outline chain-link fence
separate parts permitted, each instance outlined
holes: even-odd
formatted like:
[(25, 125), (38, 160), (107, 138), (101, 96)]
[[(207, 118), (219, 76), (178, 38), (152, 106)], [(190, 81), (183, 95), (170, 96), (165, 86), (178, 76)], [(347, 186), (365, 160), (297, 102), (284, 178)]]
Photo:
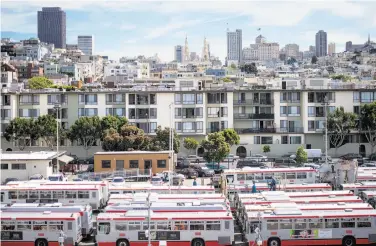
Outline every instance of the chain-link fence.
[(115, 177), (122, 177), (127, 181), (144, 181), (148, 180), (151, 176), (151, 169), (125, 169), (121, 170), (117, 170), (105, 172), (93, 172), (87, 173), (89, 172), (78, 174), (78, 177), (83, 179), (84, 180), (92, 180), (99, 181), (105, 179), (110, 180), (114, 178)]

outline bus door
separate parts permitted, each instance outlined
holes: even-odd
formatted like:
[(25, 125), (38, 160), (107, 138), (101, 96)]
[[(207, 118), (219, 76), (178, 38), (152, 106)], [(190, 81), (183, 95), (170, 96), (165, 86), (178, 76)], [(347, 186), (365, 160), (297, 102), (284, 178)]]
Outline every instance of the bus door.
[(1, 192), (1, 203), (5, 202), (4, 201), (4, 199), (5, 195), (4, 192)]

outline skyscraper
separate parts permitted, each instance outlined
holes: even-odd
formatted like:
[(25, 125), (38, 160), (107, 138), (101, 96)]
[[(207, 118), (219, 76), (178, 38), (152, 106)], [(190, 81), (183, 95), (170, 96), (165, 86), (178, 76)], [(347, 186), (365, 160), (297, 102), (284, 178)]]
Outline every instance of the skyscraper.
[(93, 55), (94, 51), (94, 37), (91, 35), (87, 35), (85, 36), (78, 36), (78, 49), (82, 51), (85, 55)]
[(329, 43), (328, 48), (328, 55), (331, 56), (335, 53), (336, 53), (336, 47), (335, 43)]
[(50, 43), (54, 44), (55, 48), (65, 48), (66, 42), (66, 13), (59, 7), (42, 7), (42, 11), (38, 11), (38, 37), (41, 42)]
[(209, 61), (209, 57), (210, 59), (209, 55), (208, 44), (206, 40), (206, 36), (204, 39), (204, 42), (202, 52), (202, 61)]
[(230, 61), (238, 61), (238, 63), (241, 63), (242, 61), (242, 30), (237, 28), (235, 32), (231, 32), (227, 31), (227, 60)]
[(176, 58), (174, 58), (178, 63), (182, 63), (183, 61), (183, 56), (184, 58), (183, 51), (183, 46), (179, 45), (177, 45), (176, 47), (175, 45), (174, 53), (174, 57)]
[(326, 56), (327, 54), (327, 33), (322, 30), (321, 30), (317, 33), (316, 34), (316, 55), (317, 57)]
[(188, 44), (188, 40), (186, 35), (185, 42), (185, 43), (183, 55), (183, 62), (189, 62), (191, 60), (190, 55)]

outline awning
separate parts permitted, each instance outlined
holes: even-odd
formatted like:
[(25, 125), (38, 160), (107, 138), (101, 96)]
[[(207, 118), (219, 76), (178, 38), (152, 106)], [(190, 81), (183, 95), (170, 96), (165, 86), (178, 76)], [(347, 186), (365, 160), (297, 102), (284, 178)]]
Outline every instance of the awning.
[(63, 155), (57, 158), (60, 162), (63, 162), (67, 164), (68, 163), (73, 160), (75, 159), (67, 155)]

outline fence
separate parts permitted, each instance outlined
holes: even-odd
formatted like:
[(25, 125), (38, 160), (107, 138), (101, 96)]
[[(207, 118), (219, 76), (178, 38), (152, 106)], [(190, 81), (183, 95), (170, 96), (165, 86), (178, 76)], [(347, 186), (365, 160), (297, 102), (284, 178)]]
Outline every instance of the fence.
[(96, 180), (111, 179), (115, 177), (123, 177), (125, 180), (130, 181), (145, 181), (151, 177), (151, 169), (124, 169), (122, 170), (116, 170), (105, 172), (94, 172), (78, 174), (78, 177), (83, 178), (81, 179)]

